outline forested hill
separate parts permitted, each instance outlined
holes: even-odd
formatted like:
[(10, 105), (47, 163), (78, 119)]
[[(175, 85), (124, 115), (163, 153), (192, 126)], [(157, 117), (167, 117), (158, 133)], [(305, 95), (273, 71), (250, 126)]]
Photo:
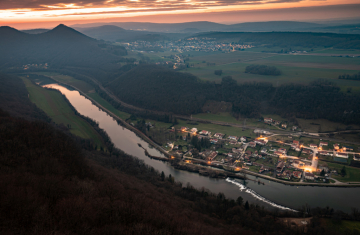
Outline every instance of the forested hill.
[(60, 25), (55, 28), (47, 32), (36, 34), (28, 34), (6, 26), (0, 28), (0, 68), (18, 67), (28, 64), (43, 64), (48, 63), (50, 67), (77, 66), (81, 67), (106, 66), (117, 63), (122, 59), (121, 55), (126, 55), (127, 53), (124, 47), (110, 45), (86, 36), (75, 30), (64, 25)]
[(126, 30), (120, 27), (112, 25), (102, 25), (104, 26), (85, 28), (77, 28), (77, 30), (89, 36), (100, 40), (100, 39), (108, 41), (115, 41), (130, 42), (138, 40), (147, 41), (153, 42), (154, 41), (166, 40), (183, 38), (188, 35), (180, 34), (170, 34), (154, 32), (146, 31)]
[(320, 47), (331, 47), (343, 49), (360, 49), (360, 35), (356, 34), (346, 34), (324, 33), (298, 32), (212, 32), (208, 33), (201, 33), (194, 36), (201, 38), (206, 37), (211, 38), (215, 38), (219, 40), (224, 40), (228, 39), (232, 41), (237, 41), (241, 43), (249, 43), (256, 46), (262, 45), (278, 47), (303, 47), (307, 48)]
[(340, 91), (340, 88), (328, 81), (317, 81), (308, 85), (290, 84), (286, 84), (276, 87), (269, 83), (250, 83), (238, 84), (235, 80), (230, 77), (223, 77), (221, 84), (218, 84), (201, 81), (196, 77), (190, 74), (178, 72), (160, 66), (150, 65), (144, 65), (133, 68), (108, 85), (110, 90), (122, 100), (133, 105), (148, 109), (160, 111), (171, 112), (178, 114), (193, 114), (199, 112), (206, 100), (224, 101), (233, 103), (233, 116), (254, 117), (258, 118), (263, 114), (275, 113), (288, 118), (294, 117), (309, 118), (323, 118), (328, 120), (350, 124), (360, 124), (360, 96), (357, 94), (346, 94)]
[(176, 113), (189, 114), (199, 112), (205, 101), (211, 97), (212, 91), (215, 91), (215, 84), (203, 82), (195, 76), (188, 73), (181, 73), (161, 66), (151, 65), (142, 65), (134, 68), (109, 84), (108, 88), (123, 101), (130, 103), (134, 105), (149, 109)]

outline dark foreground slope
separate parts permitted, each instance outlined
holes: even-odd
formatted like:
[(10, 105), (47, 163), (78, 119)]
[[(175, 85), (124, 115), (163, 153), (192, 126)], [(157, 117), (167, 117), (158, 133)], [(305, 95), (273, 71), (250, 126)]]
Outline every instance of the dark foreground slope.
[(117, 63), (122, 58), (121, 56), (127, 54), (125, 48), (112, 46), (91, 38), (80, 33), (75, 30), (64, 25), (60, 25), (55, 28), (46, 32), (37, 34), (28, 34), (6, 26), (0, 28), (0, 68), (18, 67), (28, 64), (43, 64), (47, 63), (51, 67), (76, 66), (84, 67), (101, 66), (108, 66)]
[[(215, 197), (204, 191), (200, 193), (190, 188), (184, 188), (166, 179), (162, 181), (160, 175), (133, 158), (120, 153), (113, 157), (96, 152), (83, 152), (70, 137), (44, 123), (27, 121), (10, 117), (1, 111), (0, 118), (0, 190), (0, 230), (1, 234), (151, 234), (252, 234), (260, 229), (285, 234), (289, 229), (281, 226), (276, 219), (260, 208), (254, 208), (247, 210), (222, 196)], [(101, 162), (116, 169), (106, 169), (96, 162)], [(93, 159), (88, 161), (85, 156)]]

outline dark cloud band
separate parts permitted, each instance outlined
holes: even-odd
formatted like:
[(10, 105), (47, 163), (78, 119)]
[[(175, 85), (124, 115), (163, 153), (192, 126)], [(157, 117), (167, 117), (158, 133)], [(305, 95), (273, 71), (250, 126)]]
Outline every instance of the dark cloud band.
[[(216, 0), (212, 1), (204, 0), (191, 0), (191, 3), (184, 0), (178, 0), (172, 1), (166, 0), (162, 1), (152, 0), (137, 0), (139, 1), (122, 0), (59, 0), (1, 0), (0, 5), (0, 10), (13, 9), (25, 9), (23, 8), (40, 10), (59, 9), (70, 9), (73, 7), (64, 7), (73, 3), (76, 8), (81, 7), (87, 8), (96, 7), (105, 7), (126, 6), (132, 8), (151, 8), (168, 10), (189, 9), (195, 9), (204, 7), (217, 6), (240, 5), (261, 4), (274, 3), (295, 2), (299, 2), (304, 0), (266, 0), (268, 1), (260, 0)], [(50, 8), (47, 6), (55, 6), (58, 8)]]

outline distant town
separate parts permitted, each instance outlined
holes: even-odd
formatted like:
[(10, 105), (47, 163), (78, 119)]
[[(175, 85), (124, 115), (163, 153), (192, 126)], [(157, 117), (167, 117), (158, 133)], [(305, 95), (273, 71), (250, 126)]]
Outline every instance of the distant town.
[(247, 44), (242, 44), (231, 42), (220, 42), (215, 40), (215, 38), (203, 38), (191, 37), (193, 38), (180, 39), (176, 41), (162, 41), (154, 42), (140, 41), (136, 41), (128, 43), (123, 43), (127, 50), (144, 50), (148, 51), (154, 49), (159, 49), (181, 53), (191, 51), (202, 51), (206, 52), (219, 51), (229, 51), (227, 52), (246, 49), (254, 47), (254, 46)]

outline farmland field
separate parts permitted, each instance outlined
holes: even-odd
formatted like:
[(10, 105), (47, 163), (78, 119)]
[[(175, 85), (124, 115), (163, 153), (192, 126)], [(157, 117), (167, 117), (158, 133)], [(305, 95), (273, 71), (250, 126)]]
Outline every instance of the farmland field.
[[(291, 54), (263, 53), (249, 50), (243, 51), (237, 51), (229, 53), (213, 52), (186, 52), (183, 54), (191, 54), (189, 64), (194, 66), (181, 71), (191, 73), (204, 80), (220, 82), (222, 77), (227, 76), (231, 76), (239, 82), (269, 82), (275, 85), (279, 85), (292, 82), (296, 83), (307, 84), (318, 79), (330, 79), (341, 87), (344, 92), (347, 87), (352, 87), (352, 91), (360, 91), (360, 81), (341, 80), (337, 79), (338, 75), (347, 74), (356, 74), (360, 69), (360, 57), (334, 57), (331, 53), (336, 55), (340, 53), (342, 54), (350, 51), (340, 51), (327, 49), (316, 51), (318, 54), (305, 53), (301, 54)], [(270, 76), (244, 73), (246, 66), (252, 64), (261, 64), (278, 67), (283, 73), (279, 76)], [(214, 70), (223, 70), (221, 77), (214, 74)], [(212, 66), (208, 66), (208, 62), (216, 64)], [(360, 54), (360, 51), (353, 51)]]
[(23, 78), (23, 80), (29, 93), (30, 100), (34, 103), (41, 109), (57, 124), (62, 124), (66, 126), (70, 126), (70, 132), (73, 134), (85, 139), (92, 139), (97, 146), (102, 146), (103, 144), (101, 138), (97, 132), (92, 128), (92, 126), (80, 117), (76, 115), (64, 98), (59, 92), (42, 88), (33, 84), (27, 79)]
[[(360, 169), (358, 168), (347, 166), (345, 166), (346, 170), (346, 175), (343, 177), (339, 175), (338, 176), (332, 175), (333, 178), (338, 180), (342, 182), (353, 182), (360, 181)], [(335, 163), (326, 162), (325, 165), (329, 165), (327, 166), (331, 169), (335, 169), (339, 172), (340, 172), (344, 165)]]
[(181, 128), (179, 127), (185, 126), (189, 128), (196, 128), (199, 130), (205, 130), (210, 131), (212, 135), (219, 132), (228, 135), (240, 136), (255, 137), (255, 135), (251, 129), (246, 129), (242, 132), (242, 128), (237, 128), (229, 126), (225, 126), (213, 124), (203, 123), (197, 123), (197, 125), (192, 124), (188, 124), (188, 121), (178, 120), (179, 124), (175, 127), (177, 128)]
[[(258, 121), (257, 119), (249, 118), (241, 118), (238, 120), (229, 113), (220, 113), (216, 114), (206, 113), (199, 113), (201, 114), (192, 115), (192, 117), (202, 119), (214, 121), (218, 121), (236, 124), (243, 125), (245, 121), (245, 125), (266, 129), (277, 129), (279, 128)], [(281, 121), (286, 120), (277, 115), (265, 115), (265, 117), (270, 117), (276, 120)]]
[(356, 125), (352, 125), (350, 126), (340, 123), (332, 122), (328, 120), (324, 119), (315, 119), (317, 120), (311, 119), (303, 119), (297, 118), (297, 120), (302, 129), (303, 130), (307, 132), (327, 132), (340, 130), (353, 129), (360, 129), (360, 127)]

